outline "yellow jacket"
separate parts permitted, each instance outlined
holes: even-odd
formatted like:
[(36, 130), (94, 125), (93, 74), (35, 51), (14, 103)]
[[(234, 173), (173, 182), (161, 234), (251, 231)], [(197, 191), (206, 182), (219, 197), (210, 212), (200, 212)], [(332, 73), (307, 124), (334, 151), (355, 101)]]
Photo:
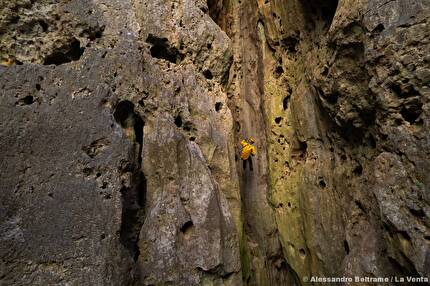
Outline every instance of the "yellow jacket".
[(240, 143), (242, 146), (241, 158), (244, 160), (247, 160), (251, 154), (254, 155), (256, 155), (256, 147), (249, 143), (245, 140), (242, 140)]

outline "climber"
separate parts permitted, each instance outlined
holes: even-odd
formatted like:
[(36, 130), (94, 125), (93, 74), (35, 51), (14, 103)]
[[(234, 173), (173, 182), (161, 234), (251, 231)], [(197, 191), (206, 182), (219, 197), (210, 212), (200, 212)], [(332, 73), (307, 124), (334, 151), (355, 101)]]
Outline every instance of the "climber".
[(250, 171), (254, 171), (253, 170), (252, 156), (255, 156), (256, 154), (256, 147), (252, 145), (255, 141), (252, 137), (248, 137), (250, 138), (243, 140), (240, 142), (242, 146), (241, 157), (241, 158), (243, 161), (243, 168), (245, 171), (247, 162), (249, 162), (250, 170)]

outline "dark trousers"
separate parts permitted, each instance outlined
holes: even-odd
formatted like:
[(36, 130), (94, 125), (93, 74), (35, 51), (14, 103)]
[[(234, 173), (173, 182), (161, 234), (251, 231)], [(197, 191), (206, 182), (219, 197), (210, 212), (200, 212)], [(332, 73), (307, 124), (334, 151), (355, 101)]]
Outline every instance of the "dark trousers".
[(253, 171), (253, 169), (252, 156), (249, 156), (248, 159), (244, 160), (243, 161), (243, 168), (245, 171), (247, 163), (248, 162), (249, 162), (250, 170), (251, 171)]

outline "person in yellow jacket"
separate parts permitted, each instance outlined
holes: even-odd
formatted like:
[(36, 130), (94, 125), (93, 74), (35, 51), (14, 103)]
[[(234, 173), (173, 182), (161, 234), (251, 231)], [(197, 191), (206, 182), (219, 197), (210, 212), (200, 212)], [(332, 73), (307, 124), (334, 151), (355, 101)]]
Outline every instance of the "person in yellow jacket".
[(253, 145), (252, 145), (255, 141), (251, 136), (250, 138), (243, 140), (239, 143), (242, 145), (241, 158), (243, 161), (243, 168), (245, 171), (247, 163), (248, 162), (250, 166), (250, 171), (254, 171), (253, 170), (252, 156), (255, 156), (257, 151), (256, 152), (256, 147)]

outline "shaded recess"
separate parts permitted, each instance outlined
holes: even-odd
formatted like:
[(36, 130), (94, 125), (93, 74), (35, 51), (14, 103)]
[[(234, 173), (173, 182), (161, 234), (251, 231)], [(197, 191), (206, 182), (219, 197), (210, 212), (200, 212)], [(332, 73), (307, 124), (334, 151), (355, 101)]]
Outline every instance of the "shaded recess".
[(308, 23), (315, 23), (318, 21), (323, 21), (326, 25), (327, 29), (331, 24), (337, 9), (338, 4), (338, 0), (301, 0), (300, 2), (306, 14), (305, 16), (307, 17)]
[(133, 145), (139, 148), (133, 148), (133, 152), (137, 152), (139, 154), (132, 154), (133, 162), (125, 162), (118, 171), (122, 174), (127, 173), (131, 173), (131, 180), (129, 186), (123, 186), (121, 190), (122, 198), (122, 221), (120, 233), (120, 241), (129, 251), (135, 262), (140, 254), (138, 246), (139, 234), (144, 221), (144, 209), (146, 201), (147, 183), (144, 173), (141, 171), (142, 159), (141, 155), (143, 142), (143, 132), (144, 122), (138, 114), (134, 110), (134, 104), (129, 101), (125, 100), (118, 103), (116, 107), (113, 115), (117, 123), (121, 125), (127, 135), (134, 134), (134, 136), (127, 136), (133, 141)]
[(80, 41), (75, 38), (70, 43), (59, 48), (55, 50), (49, 55), (45, 58), (44, 63), (44, 65), (59, 65), (79, 60), (83, 54), (85, 50), (85, 48), (81, 47), (80, 42)]
[(152, 45), (150, 49), (151, 56), (155, 58), (167, 60), (168, 61), (175, 64), (183, 60), (184, 56), (184, 55), (180, 53), (178, 49), (174, 47), (172, 47), (167, 38), (162, 38), (149, 34), (146, 40), (146, 42)]
[(217, 24), (219, 21), (219, 20), (222, 8), (222, 1), (216, 0), (207, 0), (207, 4), (209, 9), (209, 15)]

